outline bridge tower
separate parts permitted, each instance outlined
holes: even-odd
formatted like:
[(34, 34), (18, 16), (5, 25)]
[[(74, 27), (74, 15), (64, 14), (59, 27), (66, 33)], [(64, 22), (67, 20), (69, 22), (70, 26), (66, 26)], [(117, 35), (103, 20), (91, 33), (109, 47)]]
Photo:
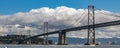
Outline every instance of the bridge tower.
[[(27, 36), (28, 38), (31, 37), (31, 32), (30, 27), (26, 26), (25, 25), (25, 29), (27, 32)], [(27, 42), (27, 44), (31, 44), (31, 40), (30, 38)]]
[[(89, 5), (88, 8), (88, 26), (89, 24), (88, 29), (88, 34), (87, 39), (88, 37), (87, 42), (85, 45), (96, 45), (95, 40), (95, 21), (94, 10), (94, 6), (93, 5)], [(90, 25), (91, 25), (91, 26), (90, 27)]]
[[(48, 33), (48, 22), (44, 22), (44, 33)], [(45, 35), (44, 38), (44, 43), (43, 41), (44, 45), (48, 44), (48, 35)]]

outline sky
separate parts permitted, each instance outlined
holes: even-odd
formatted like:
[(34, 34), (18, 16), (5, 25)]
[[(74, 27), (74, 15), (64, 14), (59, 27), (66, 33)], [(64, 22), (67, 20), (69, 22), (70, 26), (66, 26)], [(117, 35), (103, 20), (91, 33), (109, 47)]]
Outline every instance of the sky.
[(5, 15), (14, 14), (18, 12), (28, 12), (32, 9), (43, 8), (41, 7), (55, 8), (61, 6), (71, 7), (76, 9), (80, 9), (81, 8), (86, 9), (88, 5), (93, 5), (97, 8), (95, 9), (101, 9), (113, 12), (115, 12), (119, 13), (120, 11), (120, 5), (119, 7), (120, 0), (0, 0), (0, 15)]

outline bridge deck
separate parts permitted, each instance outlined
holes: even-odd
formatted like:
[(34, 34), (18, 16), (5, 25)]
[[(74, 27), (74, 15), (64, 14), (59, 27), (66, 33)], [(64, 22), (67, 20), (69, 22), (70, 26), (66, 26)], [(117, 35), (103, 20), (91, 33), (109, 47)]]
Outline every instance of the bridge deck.
[[(27, 38), (26, 38), (20, 41), (31, 39), (34, 38), (41, 36), (54, 34), (59, 33), (59, 31), (67, 32), (79, 30), (88, 29), (88, 25), (84, 26), (81, 26), (72, 28), (66, 29), (55, 31), (50, 32), (42, 34), (37, 35)], [(116, 21), (107, 22), (103, 23), (95, 24), (95, 28), (97, 28), (109, 26), (120, 25), (120, 20)], [(90, 25), (91, 29), (93, 26), (94, 25)]]

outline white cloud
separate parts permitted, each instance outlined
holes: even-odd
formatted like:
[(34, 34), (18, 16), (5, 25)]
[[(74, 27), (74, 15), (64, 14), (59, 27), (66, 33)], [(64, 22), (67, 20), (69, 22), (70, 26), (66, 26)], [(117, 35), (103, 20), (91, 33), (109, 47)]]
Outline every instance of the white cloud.
[[(16, 13), (12, 15), (0, 15), (0, 24), (3, 25), (13, 25), (17, 24), (26, 25), (26, 24), (39, 25), (40, 29), (40, 30), (33, 28), (32, 27), (32, 32), (35, 34), (40, 33), (39, 31), (43, 29), (42, 26), (43, 28), (43, 23), (44, 21), (48, 21), (49, 23), (49, 29), (50, 27), (49, 31), (52, 31), (57, 29), (58, 31), (60, 27), (61, 28), (63, 29), (65, 28), (69, 28), (79, 26), (87, 25), (87, 9), (76, 9), (63, 6), (59, 6), (61, 7), (57, 7), (53, 9), (54, 8), (42, 7), (44, 8), (33, 9), (28, 12), (25, 13), (21, 12)], [(109, 15), (111, 14), (120, 15), (120, 14), (114, 13), (109, 11), (101, 10), (96, 10), (95, 13), (95, 17), (96, 23), (108, 22), (109, 21), (119, 20), (120, 18), (116, 17), (112, 16), (114, 15)], [(99, 28), (101, 29), (97, 30), (98, 34), (97, 32), (96, 35), (98, 38), (107, 37), (105, 38), (109, 37), (107, 38), (114, 37), (120, 37), (120, 36), (117, 35), (120, 35), (119, 31), (120, 31), (119, 29), (120, 27), (116, 26), (115, 27), (103, 28)], [(88, 37), (84, 34), (87, 34), (87, 31), (83, 31), (81, 32), (80, 30), (80, 33), (75, 32), (71, 32), (71, 33), (67, 35), (73, 37), (78, 37), (83, 38)], [(4, 32), (2, 31), (4, 30), (0, 30), (2, 34), (3, 32), (5, 34), (6, 32), (9, 33), (11, 32), (7, 32), (5, 29)], [(25, 31), (19, 31), (16, 33), (25, 33)], [(75, 23), (78, 19), (80, 20), (82, 21), (80, 21), (76, 23)], [(112, 31), (114, 30), (114, 32), (108, 32), (110, 33), (106, 32), (109, 31), (107, 30)], [(21, 30), (20, 28), (19, 30)]]

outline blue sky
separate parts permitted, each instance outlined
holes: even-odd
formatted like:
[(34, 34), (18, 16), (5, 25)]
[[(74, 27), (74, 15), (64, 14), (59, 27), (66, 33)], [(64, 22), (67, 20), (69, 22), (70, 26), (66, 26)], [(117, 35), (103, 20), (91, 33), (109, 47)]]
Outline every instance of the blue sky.
[(0, 0), (0, 14), (4, 15), (17, 13), (18, 12), (27, 12), (31, 10), (32, 9), (34, 9), (44, 7), (55, 8), (59, 6), (65, 6), (74, 8), (78, 9), (81, 8), (86, 9), (88, 5), (92, 5), (91, 4), (95, 6), (97, 8), (106, 10), (114, 12), (120, 13), (120, 8), (119, 3), (120, 5), (120, 0)]

